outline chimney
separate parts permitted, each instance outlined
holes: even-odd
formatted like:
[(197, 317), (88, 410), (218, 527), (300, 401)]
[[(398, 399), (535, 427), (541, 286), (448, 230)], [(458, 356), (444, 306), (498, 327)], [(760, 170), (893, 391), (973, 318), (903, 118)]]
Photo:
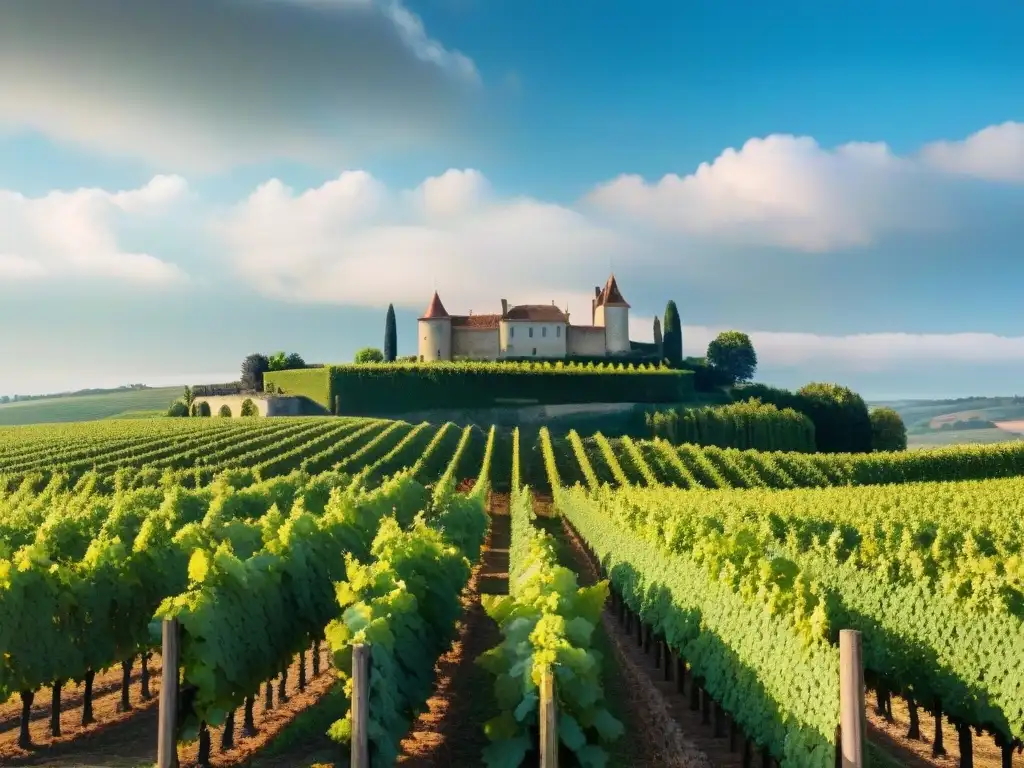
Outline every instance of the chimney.
[(601, 289), (599, 286), (595, 286), (594, 290), (595, 294), (595, 299), (599, 298), (601, 293)]
[(595, 325), (596, 315), (596, 310), (597, 298), (592, 299), (592, 316), (591, 325)]
[(503, 317), (507, 316), (508, 310), (508, 303), (507, 299), (501, 299), (502, 313)]

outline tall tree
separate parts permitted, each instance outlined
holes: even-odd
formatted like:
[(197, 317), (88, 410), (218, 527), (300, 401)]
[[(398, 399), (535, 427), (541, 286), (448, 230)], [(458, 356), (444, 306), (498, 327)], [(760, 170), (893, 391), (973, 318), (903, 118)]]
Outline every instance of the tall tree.
[(653, 341), (658, 346), (660, 352), (663, 342), (662, 328), (660, 319), (656, 315), (653, 322)]
[(663, 327), (663, 357), (668, 360), (669, 364), (674, 367), (681, 365), (683, 359), (682, 350), (682, 340), (681, 321), (675, 301), (669, 300), (666, 306)]
[(393, 304), (389, 304), (386, 316), (384, 346), (383, 353), (385, 362), (393, 362), (396, 360), (397, 348), (397, 335), (395, 315)]
[(756, 370), (757, 358), (753, 345), (748, 335), (738, 331), (725, 331), (717, 336), (708, 346), (707, 355), (707, 363), (720, 372), (734, 383), (751, 381)]
[(258, 353), (254, 353), (246, 357), (242, 364), (241, 371), (241, 381), (244, 389), (248, 391), (263, 391), (263, 374), (269, 370), (269, 362), (266, 356)]

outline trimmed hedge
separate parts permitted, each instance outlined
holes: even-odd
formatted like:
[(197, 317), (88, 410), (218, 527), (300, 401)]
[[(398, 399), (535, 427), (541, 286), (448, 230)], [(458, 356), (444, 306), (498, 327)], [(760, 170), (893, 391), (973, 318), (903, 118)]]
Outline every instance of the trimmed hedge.
[(329, 366), (324, 368), (269, 372), (264, 377), (282, 394), (305, 396), (334, 412), (352, 415), (388, 413), (435, 408), (464, 408), (491, 407), (514, 402), (545, 404), (617, 402), (659, 403), (690, 400), (693, 393), (693, 373), (652, 366), (629, 367), (615, 363), (581, 365), (561, 363), (479, 362), (417, 364), (395, 363)]
[(765, 404), (753, 398), (748, 401), (722, 406), (648, 413), (646, 421), (652, 437), (665, 439), (675, 445), (687, 443), (725, 448), (750, 449), (765, 451), (784, 451), (815, 452), (815, 426), (807, 416), (791, 408), (780, 409), (772, 404)]
[(834, 453), (863, 453), (872, 451), (872, 427), (867, 405), (861, 397), (847, 388), (836, 384), (811, 383), (794, 392), (759, 384), (746, 385), (734, 388), (734, 394), (737, 398), (746, 399), (753, 397), (781, 408), (791, 408), (809, 417), (814, 424), (817, 452)]

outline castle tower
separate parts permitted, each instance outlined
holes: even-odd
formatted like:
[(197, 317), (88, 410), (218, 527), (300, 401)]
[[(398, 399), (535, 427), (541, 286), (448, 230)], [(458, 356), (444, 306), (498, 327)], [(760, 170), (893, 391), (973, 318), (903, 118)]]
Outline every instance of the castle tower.
[(451, 317), (445, 309), (436, 290), (423, 316), (418, 319), (418, 349), (419, 359), (424, 362), (445, 361), (452, 359), (452, 328)]
[(629, 335), (629, 318), (628, 314), (630, 306), (623, 297), (618, 287), (614, 274), (609, 277), (597, 301), (595, 316), (595, 325), (603, 325), (605, 329), (606, 345), (606, 350), (609, 355), (628, 353), (631, 349)]

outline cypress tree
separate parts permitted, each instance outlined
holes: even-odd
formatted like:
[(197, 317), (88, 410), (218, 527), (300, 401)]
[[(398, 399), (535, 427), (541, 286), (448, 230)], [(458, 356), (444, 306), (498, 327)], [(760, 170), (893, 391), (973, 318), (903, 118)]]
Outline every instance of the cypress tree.
[(389, 304), (386, 317), (385, 335), (384, 344), (384, 362), (395, 362), (397, 351), (397, 335), (395, 315), (394, 311), (393, 304)]
[(660, 353), (662, 348), (663, 340), (660, 317), (659, 319), (656, 315), (653, 322), (653, 341), (658, 347)]
[(671, 300), (666, 304), (663, 327), (663, 357), (668, 360), (671, 366), (678, 367), (682, 362), (682, 334), (680, 317), (675, 302)]

